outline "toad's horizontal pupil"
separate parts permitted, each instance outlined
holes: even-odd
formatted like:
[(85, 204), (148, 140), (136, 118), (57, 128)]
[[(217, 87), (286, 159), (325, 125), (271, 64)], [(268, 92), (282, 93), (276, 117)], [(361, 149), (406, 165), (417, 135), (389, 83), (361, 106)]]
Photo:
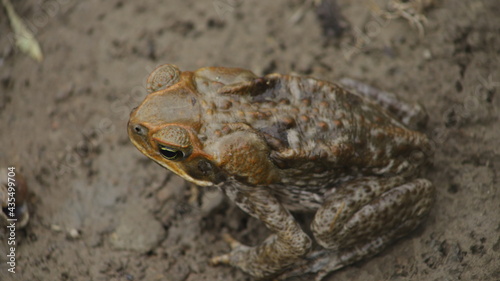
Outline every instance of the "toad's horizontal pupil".
[(161, 154), (167, 158), (174, 158), (176, 156), (176, 152), (164, 150), (161, 150)]
[(160, 148), (160, 153), (163, 154), (161, 155), (167, 159), (172, 160), (174, 160), (183, 157), (183, 153), (182, 151), (165, 148)]
[(175, 156), (175, 152), (166, 150), (162, 150), (161, 153), (164, 156), (168, 158), (176, 157)]

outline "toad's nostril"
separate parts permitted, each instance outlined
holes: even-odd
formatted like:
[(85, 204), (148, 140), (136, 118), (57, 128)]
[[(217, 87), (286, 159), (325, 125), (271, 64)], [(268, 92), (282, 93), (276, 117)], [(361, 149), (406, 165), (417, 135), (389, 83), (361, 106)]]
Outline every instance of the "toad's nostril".
[(143, 126), (139, 124), (136, 124), (132, 126), (133, 131), (137, 134), (143, 136), (145, 136), (147, 133), (147, 129)]

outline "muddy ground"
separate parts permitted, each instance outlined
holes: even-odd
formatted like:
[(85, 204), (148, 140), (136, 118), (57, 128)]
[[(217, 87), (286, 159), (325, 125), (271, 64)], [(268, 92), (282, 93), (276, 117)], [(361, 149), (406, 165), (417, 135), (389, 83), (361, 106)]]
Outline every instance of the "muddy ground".
[(129, 113), (145, 96), (145, 78), (158, 64), (173, 63), (185, 71), (205, 66), (233, 66), (247, 68), (260, 75), (273, 72), (305, 74), (328, 80), (350, 77), (399, 94), (426, 107), (430, 116), (427, 132), (436, 148), (434, 165), (426, 175), (437, 187), (436, 203), (429, 217), (419, 229), (377, 256), (334, 273), (326, 280), (500, 280), (500, 194), (498, 184), (499, 159), (500, 48), (500, 6), (497, 0), (467, 1), (438, 1), (424, 12), (427, 18), (423, 35), (404, 18), (388, 19), (374, 13), (375, 8), (360, 1), (338, 1), (342, 16), (343, 34), (337, 27), (324, 32), (310, 1), (213, 0), (209, 1), (127, 1), (23, 0), (14, 2), (14, 7), (34, 32), (42, 47), (46, 59), (38, 63), (17, 51), (11, 43), (11, 29), (4, 10), (0, 10), (0, 166), (13, 166), (25, 176), (29, 184), (30, 224), (16, 235), (16, 274), (8, 273), (6, 229), (0, 231), (0, 280), (252, 280), (231, 267), (212, 267), (206, 263), (210, 257), (227, 252), (229, 248), (220, 238), (225, 230), (247, 244), (256, 244), (269, 234), (260, 223), (248, 217), (215, 190), (202, 190), (199, 202), (190, 199), (197, 190), (140, 154), (127, 139), (126, 128)]

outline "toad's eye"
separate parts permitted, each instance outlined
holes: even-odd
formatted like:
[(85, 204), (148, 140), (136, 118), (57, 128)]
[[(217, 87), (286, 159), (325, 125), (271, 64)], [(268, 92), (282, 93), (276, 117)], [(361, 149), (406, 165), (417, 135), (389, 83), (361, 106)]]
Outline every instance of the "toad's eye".
[(181, 159), (185, 156), (183, 152), (180, 150), (166, 146), (162, 145), (159, 145), (159, 151), (161, 155), (165, 158), (169, 160), (177, 160)]

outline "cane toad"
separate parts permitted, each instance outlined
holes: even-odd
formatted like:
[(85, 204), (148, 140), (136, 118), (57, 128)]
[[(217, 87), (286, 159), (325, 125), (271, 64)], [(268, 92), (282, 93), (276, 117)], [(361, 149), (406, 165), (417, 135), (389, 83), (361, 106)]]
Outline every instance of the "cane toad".
[[(130, 115), (128, 133), (132, 142), (143, 154), (187, 180), (201, 186), (217, 186), (244, 211), (263, 222), (273, 234), (258, 246), (252, 247), (246, 246), (227, 236), (233, 251), (210, 260), (214, 264), (229, 264), (239, 268), (257, 278), (273, 277), (282, 279), (301, 274), (314, 274), (318, 281), (329, 272), (379, 252), (389, 243), (413, 230), (429, 211), (433, 200), (434, 188), (429, 181), (419, 176), (419, 172), (432, 155), (428, 138), (422, 133), (409, 129), (424, 116), (420, 107), (407, 104), (386, 93), (377, 92), (372, 88), (345, 79), (344, 86), (307, 77), (273, 74), (259, 77), (250, 71), (237, 68), (209, 67), (181, 72), (176, 66), (165, 64), (153, 71), (148, 79), (148, 96)], [(291, 212), (314, 212), (309, 235), (295, 219)], [(312, 236), (318, 245), (313, 247)]]

